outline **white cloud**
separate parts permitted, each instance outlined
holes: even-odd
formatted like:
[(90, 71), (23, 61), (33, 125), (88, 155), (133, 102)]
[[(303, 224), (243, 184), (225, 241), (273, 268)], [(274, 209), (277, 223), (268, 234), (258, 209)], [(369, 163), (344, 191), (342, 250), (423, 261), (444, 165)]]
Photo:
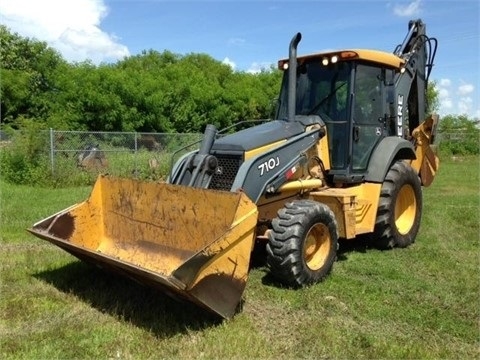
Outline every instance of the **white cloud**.
[(395, 5), (393, 10), (395, 15), (403, 17), (409, 17), (416, 16), (420, 15), (421, 11), (421, 0), (414, 0), (406, 5), (402, 5), (398, 4)]
[(117, 60), (129, 55), (128, 48), (120, 43), (114, 35), (107, 33), (100, 29), (101, 22), (108, 14), (108, 9), (103, 0), (41, 0), (3, 0), (0, 4), (0, 22), (5, 25), (12, 31), (22, 36), (44, 41), (57, 50), (69, 61), (83, 61), (89, 59), (96, 63), (107, 61)]
[(230, 45), (237, 46), (245, 44), (246, 40), (242, 38), (232, 38), (228, 39), (228, 44)]
[(448, 89), (443, 88), (439, 88), (438, 90), (439, 98), (443, 100), (446, 99), (450, 98), (450, 94)]
[(234, 71), (236, 68), (236, 63), (227, 57), (226, 56), (222, 62), (224, 64), (229, 65)]
[(451, 80), (449, 79), (442, 79), (439, 81), (439, 85), (437, 87), (439, 99), (442, 101), (444, 101), (448, 99), (450, 99), (450, 92), (449, 88), (451, 85)]
[(443, 115), (448, 114), (453, 108), (454, 107), (453, 102), (450, 98), (447, 98), (443, 100), (440, 107), (440, 113)]
[[(480, 110), (478, 100), (476, 100), (475, 89), (474, 85), (466, 83), (461, 80), (453, 82), (451, 79), (440, 79), (437, 88), (439, 99), (439, 115), (444, 116), (449, 114), (458, 115), (466, 115), (473, 118), (479, 118)], [(456, 85), (459, 81), (460, 85)]]
[(459, 96), (457, 104), (458, 114), (466, 114), (475, 117), (478, 112), (478, 109), (475, 109), (475, 104), (473, 98), (470, 96), (473, 95), (475, 90), (475, 85), (471, 84), (461, 81), (461, 84), (457, 88), (457, 93)]
[(451, 113), (454, 106), (452, 99), (451, 100), (450, 90), (448, 89), (451, 85), (451, 80), (449, 79), (441, 79), (439, 82), (438, 89), (437, 87), (439, 99), (439, 112), (441, 116)]
[(449, 79), (441, 79), (439, 85), (442, 87), (447, 87), (451, 86), (451, 80)]
[(475, 89), (474, 85), (470, 84), (463, 84), (458, 87), (458, 93), (463, 96), (464, 95), (471, 94), (474, 90)]
[(467, 114), (471, 113), (472, 109), (473, 102), (472, 98), (468, 97), (466, 97), (459, 99), (458, 106), (458, 107), (460, 114)]

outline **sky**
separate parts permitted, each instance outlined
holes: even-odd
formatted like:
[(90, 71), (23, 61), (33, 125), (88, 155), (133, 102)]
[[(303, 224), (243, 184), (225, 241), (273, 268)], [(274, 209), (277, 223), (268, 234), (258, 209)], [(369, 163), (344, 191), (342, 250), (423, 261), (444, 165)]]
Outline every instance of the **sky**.
[(420, 18), (426, 24), (427, 35), (438, 39), (438, 48), (430, 80), (436, 81), (439, 94), (441, 116), (465, 114), (471, 118), (480, 118), (480, 2), (476, 0), (313, 0), (306, 1), (280, 0), (113, 0), (1, 0), (0, 5), (0, 23), (22, 36), (44, 41), (61, 53), (64, 58), (71, 62), (91, 61), (96, 64), (113, 63), (126, 57), (139, 54), (144, 50), (169, 51), (182, 55), (190, 53), (205, 53), (239, 71), (257, 72), (276, 64), (278, 59), (288, 57), (288, 45), (295, 33), (302, 32), (302, 40), (298, 48), (299, 55), (334, 49), (363, 48), (392, 52), (404, 39), (408, 29), (408, 20)]

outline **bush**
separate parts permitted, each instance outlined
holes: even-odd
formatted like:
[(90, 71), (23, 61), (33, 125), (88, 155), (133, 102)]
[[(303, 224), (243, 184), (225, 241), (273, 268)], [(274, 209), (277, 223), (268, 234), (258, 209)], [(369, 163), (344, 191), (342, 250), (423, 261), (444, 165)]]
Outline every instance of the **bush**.
[(461, 156), (470, 155), (476, 155), (480, 154), (479, 145), (479, 141), (478, 136), (473, 136), (459, 133), (457, 136), (449, 134), (443, 137), (439, 147), (442, 154), (451, 155), (457, 155)]
[(439, 146), (441, 153), (448, 155), (476, 155), (480, 154), (480, 130), (477, 126), (478, 122), (469, 119), (465, 116), (455, 116), (449, 115), (440, 120), (439, 135), (440, 142)]
[(12, 183), (21, 184), (36, 184), (43, 185), (48, 183), (51, 179), (51, 175), (48, 162), (48, 157), (45, 156), (45, 149), (48, 149), (48, 138), (45, 136), (41, 125), (31, 120), (22, 119), (20, 130), (10, 132), (10, 141), (3, 144), (0, 154), (0, 161), (1, 175), (4, 180)]

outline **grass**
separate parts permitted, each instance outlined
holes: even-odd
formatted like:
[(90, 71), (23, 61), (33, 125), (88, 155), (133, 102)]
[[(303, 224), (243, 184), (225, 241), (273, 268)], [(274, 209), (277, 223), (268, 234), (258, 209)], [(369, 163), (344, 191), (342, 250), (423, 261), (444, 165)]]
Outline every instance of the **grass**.
[(480, 357), (480, 279), (479, 236), (480, 232), (479, 157), (442, 160), (440, 173), (431, 187), (424, 189), (424, 212), (420, 231), (415, 244), (408, 248), (383, 251), (371, 249), (363, 242), (343, 244), (331, 275), (321, 284), (298, 290), (284, 289), (272, 283), (265, 266), (252, 268), (245, 295), (243, 311), (230, 320), (221, 322), (187, 303), (180, 303), (151, 289), (83, 263), (56, 247), (27, 234), (25, 229), (38, 220), (87, 197), (91, 188), (46, 189), (12, 185), (1, 182), (1, 238), (0, 357), (6, 359), (23, 359), (82, 358), (111, 359), (178, 358), (187, 359), (208, 358), (353, 358), (357, 359), (390, 358), (424, 359), (453, 358), (471, 359)]

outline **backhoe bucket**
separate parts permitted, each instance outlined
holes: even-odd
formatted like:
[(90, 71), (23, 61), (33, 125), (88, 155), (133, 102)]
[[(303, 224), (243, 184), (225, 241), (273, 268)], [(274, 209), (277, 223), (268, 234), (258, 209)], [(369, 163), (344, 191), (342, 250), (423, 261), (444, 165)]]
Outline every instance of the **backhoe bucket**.
[(97, 181), (88, 200), (68, 208), (33, 225), (31, 233), (56, 245), (79, 258), (116, 271), (149, 285), (158, 287), (170, 295), (177, 295), (201, 306), (225, 318), (233, 316), (245, 289), (257, 218), (257, 206), (243, 193), (208, 190), (168, 184), (100, 176)]

